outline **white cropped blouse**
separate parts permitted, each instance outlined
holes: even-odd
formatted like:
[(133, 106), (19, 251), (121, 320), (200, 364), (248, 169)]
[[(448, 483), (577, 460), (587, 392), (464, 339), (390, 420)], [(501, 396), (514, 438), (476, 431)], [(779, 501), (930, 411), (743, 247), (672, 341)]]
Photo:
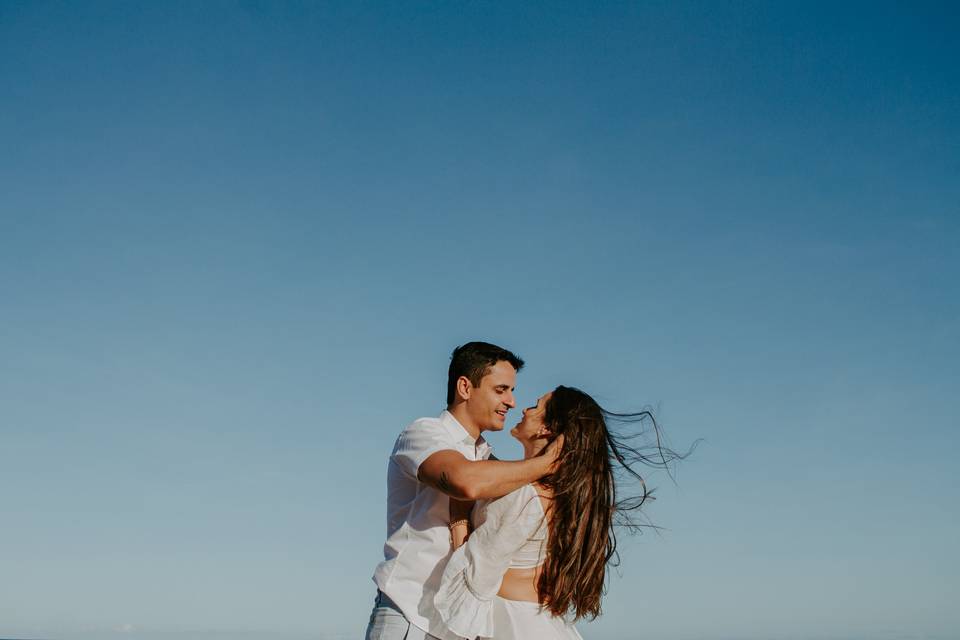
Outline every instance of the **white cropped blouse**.
[(474, 517), (477, 527), (465, 544), (455, 550), (447, 564), (434, 600), (435, 607), (446, 627), (458, 636), (469, 638), (493, 636), (493, 600), (500, 588), (505, 571), (509, 568), (532, 567), (542, 563), (547, 535), (547, 522), (538, 494), (532, 485), (526, 485), (511, 493), (482, 505), (478, 503)]

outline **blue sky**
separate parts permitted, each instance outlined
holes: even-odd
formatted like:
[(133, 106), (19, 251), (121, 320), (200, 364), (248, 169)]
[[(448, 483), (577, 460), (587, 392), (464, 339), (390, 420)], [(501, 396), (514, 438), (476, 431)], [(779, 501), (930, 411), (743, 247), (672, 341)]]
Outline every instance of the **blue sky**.
[[(385, 461), (397, 432), (412, 419), (441, 411), (449, 351), (470, 338), (497, 341), (528, 360), (517, 390), (522, 404), (559, 383), (582, 387), (614, 410), (654, 406), (675, 446), (705, 438), (673, 483), (663, 476), (649, 516), (666, 531), (621, 539), (622, 565), (611, 581), (602, 619), (581, 628), (586, 638), (942, 639), (959, 635), (957, 418), (960, 295), (960, 83), (957, 9), (949, 4), (585, 3), (5, 3), (0, 8), (0, 496), (0, 636), (67, 639), (360, 638), (373, 596), (371, 576), (383, 545)], [(506, 434), (490, 436), (501, 458), (521, 454)]]

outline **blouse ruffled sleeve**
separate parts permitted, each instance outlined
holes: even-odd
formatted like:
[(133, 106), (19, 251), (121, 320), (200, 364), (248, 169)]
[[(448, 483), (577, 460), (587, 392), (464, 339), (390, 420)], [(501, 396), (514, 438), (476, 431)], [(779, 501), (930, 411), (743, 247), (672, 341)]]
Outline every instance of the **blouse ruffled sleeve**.
[(457, 635), (466, 638), (491, 638), (493, 634), (493, 600), (500, 588), (504, 573), (508, 569), (513, 554), (523, 546), (539, 527), (544, 515), (537, 493), (529, 484), (488, 504), (486, 521), (470, 536), (466, 543), (454, 551), (446, 566), (433, 604), (447, 628)]

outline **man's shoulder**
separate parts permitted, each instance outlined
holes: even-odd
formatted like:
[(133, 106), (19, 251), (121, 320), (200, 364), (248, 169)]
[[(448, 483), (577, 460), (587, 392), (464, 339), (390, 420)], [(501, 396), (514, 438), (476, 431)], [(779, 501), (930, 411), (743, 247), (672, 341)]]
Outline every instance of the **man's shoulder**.
[(397, 440), (398, 444), (405, 443), (411, 444), (416, 443), (421, 443), (427, 441), (434, 441), (453, 442), (449, 429), (444, 423), (442, 417), (423, 417), (415, 420), (406, 426), (400, 433)]
[(425, 417), (412, 421), (398, 436), (391, 457), (392, 461), (409, 463), (407, 470), (411, 475), (415, 475), (412, 470), (416, 468), (432, 453), (443, 449), (457, 449), (457, 441), (452, 437), (450, 429), (444, 424), (442, 417)]
[(440, 417), (422, 417), (416, 419), (410, 423), (401, 431), (401, 435), (407, 434), (413, 432), (417, 432), (421, 433), (426, 432), (444, 432), (445, 428)]
[(410, 423), (407, 427), (407, 429), (413, 428), (417, 426), (436, 427), (442, 427), (443, 424), (441, 416), (428, 416), (424, 417), (418, 418)]

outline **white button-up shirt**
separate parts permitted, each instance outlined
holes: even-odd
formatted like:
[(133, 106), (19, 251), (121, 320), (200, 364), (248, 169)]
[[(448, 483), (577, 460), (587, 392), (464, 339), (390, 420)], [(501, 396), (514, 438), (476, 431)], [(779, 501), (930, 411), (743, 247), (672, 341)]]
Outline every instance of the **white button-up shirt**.
[(448, 410), (436, 418), (422, 418), (411, 423), (398, 437), (388, 463), (387, 538), (384, 547), (384, 561), (377, 566), (373, 579), (379, 589), (395, 602), (410, 623), (436, 636), (446, 635), (433, 603), (440, 579), (451, 553), (449, 526), (449, 499), (447, 495), (418, 480), (419, 466), (433, 453), (448, 449), (460, 452), (469, 460), (485, 460), (491, 455), (491, 448), (482, 437), (475, 441)]

